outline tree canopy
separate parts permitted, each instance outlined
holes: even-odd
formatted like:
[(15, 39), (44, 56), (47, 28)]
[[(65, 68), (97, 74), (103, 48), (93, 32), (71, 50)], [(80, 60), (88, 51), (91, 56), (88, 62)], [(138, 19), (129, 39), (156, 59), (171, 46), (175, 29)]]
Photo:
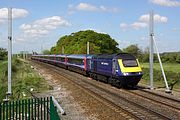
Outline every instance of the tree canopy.
[(7, 50), (3, 48), (0, 48), (0, 60), (5, 60), (3, 59), (7, 58)]
[(117, 47), (118, 45), (118, 43), (107, 34), (99, 33), (95, 32), (91, 30), (87, 30), (85, 31), (81, 31), (74, 33), (70, 34), (72, 35), (67, 35), (60, 38), (57, 42), (56, 46), (52, 47), (51, 49), (51, 53), (61, 54), (62, 53), (62, 49), (64, 49), (64, 53), (67, 54), (86, 54), (87, 48), (87, 42), (91, 43), (90, 44), (90, 54), (107, 53), (116, 53), (120, 51), (121, 50)]

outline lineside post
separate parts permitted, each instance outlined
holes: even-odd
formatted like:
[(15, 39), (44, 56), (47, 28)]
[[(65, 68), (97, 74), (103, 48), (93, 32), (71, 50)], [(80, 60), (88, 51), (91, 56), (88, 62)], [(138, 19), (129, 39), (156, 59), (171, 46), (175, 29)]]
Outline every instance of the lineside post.
[(150, 13), (149, 27), (150, 31), (150, 42), (149, 46), (150, 44), (149, 49), (150, 47), (149, 53), (150, 51), (149, 56), (149, 61), (150, 65), (149, 63), (150, 73), (150, 81), (149, 85), (150, 89), (154, 89), (153, 82), (153, 52), (154, 54), (153, 46), (153, 42), (154, 30), (153, 32), (154, 27), (153, 29), (154, 25), (153, 27), (154, 21), (154, 15), (152, 10)]
[(87, 54), (89, 54), (89, 49), (90, 45), (89, 47), (89, 42), (87, 42)]
[(12, 8), (9, 8), (8, 11), (8, 94), (11, 94), (11, 83), (12, 75), (11, 77), (12, 73)]
[(6, 99), (5, 97), (4, 101), (8, 101), (9, 100), (8, 97), (12, 94), (11, 89), (11, 84), (12, 80), (11, 82), (12, 76), (12, 8), (8, 8), (8, 90), (6, 94)]

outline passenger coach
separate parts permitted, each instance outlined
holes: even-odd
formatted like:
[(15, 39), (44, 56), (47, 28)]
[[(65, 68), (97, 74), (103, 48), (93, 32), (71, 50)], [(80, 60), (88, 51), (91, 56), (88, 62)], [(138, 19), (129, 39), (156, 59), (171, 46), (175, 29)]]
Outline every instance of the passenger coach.
[(37, 60), (39, 61), (48, 63), (73, 71), (89, 76), (100, 81), (103, 81), (119, 87), (126, 86), (133, 86), (137, 85), (141, 78), (143, 74), (138, 61), (133, 55), (126, 53), (121, 53), (117, 54), (109, 54), (89, 55), (85, 55), (87, 54), (82, 55), (78, 55), (74, 54), (70, 55), (33, 55), (32, 58), (33, 60)]

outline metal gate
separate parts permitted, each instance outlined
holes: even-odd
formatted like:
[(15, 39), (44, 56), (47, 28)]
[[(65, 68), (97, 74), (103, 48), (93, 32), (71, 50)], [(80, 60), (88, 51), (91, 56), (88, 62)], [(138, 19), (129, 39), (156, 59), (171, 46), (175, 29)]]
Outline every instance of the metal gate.
[(59, 115), (58, 115), (56, 107), (55, 108), (54, 104), (52, 100), (52, 97), (47, 97), (45, 98), (39, 98), (29, 99), (14, 101), (12, 101), (0, 103), (0, 120), (60, 120)]

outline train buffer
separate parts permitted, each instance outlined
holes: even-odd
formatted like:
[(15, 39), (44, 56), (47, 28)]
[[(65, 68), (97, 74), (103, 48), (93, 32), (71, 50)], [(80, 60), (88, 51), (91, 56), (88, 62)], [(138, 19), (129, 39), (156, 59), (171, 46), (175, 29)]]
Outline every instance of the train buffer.
[(65, 113), (61, 107), (58, 104), (54, 97), (46, 97), (42, 98), (36, 98), (28, 99), (13, 101), (4, 102), (0, 103), (0, 120), (60, 120), (60, 118), (58, 114), (57, 109), (62, 113), (60, 114), (65, 114)]

